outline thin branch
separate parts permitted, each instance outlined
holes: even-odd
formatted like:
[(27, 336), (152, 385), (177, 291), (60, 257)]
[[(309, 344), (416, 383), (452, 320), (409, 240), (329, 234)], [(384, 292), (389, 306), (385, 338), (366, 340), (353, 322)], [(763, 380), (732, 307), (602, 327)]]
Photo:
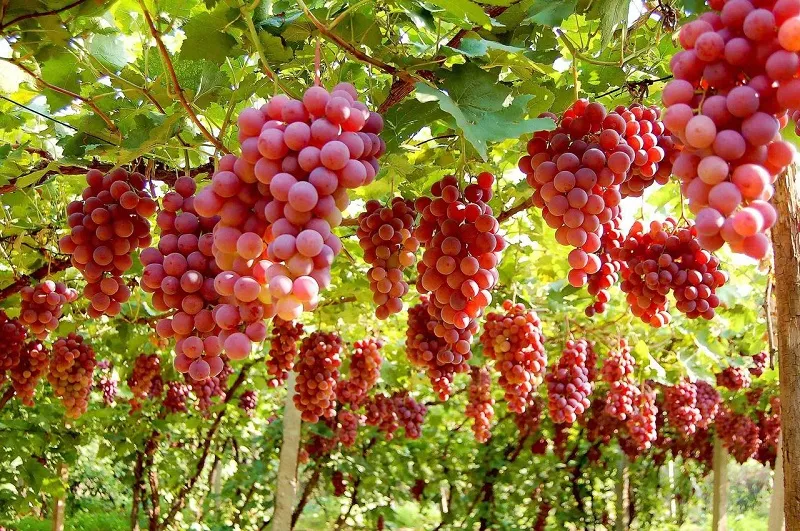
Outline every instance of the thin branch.
[(429, 142), (435, 141), (437, 140), (457, 137), (460, 135), (454, 134), (445, 134), (443, 135), (436, 136), (434, 137), (414, 144), (415, 147), (419, 147)]
[(0, 57), (3, 60), (19, 68), (35, 79), (38, 83), (54, 91), (74, 99), (81, 101), (87, 105), (104, 121), (111, 132), (115, 134), (119, 134), (119, 130), (108, 115), (103, 112), (91, 98), (85, 97), (66, 89), (52, 84), (46, 81), (29, 68), (20, 62), (12, 58), (4, 58)]
[(250, 8), (246, 7), (243, 0), (239, 0), (239, 8), (241, 15), (247, 26), (252, 40), (256, 50), (265, 75), (271, 80), (275, 82), (280, 89), (287, 95), (297, 98), (297, 95), (293, 94), (280, 80), (275, 72), (270, 66), (266, 58), (262, 43), (259, 37), (258, 32), (253, 22), (252, 12), (261, 1), (257, 0)]
[(17, 293), (36, 280), (41, 280), (47, 277), (51, 274), (62, 271), (68, 268), (71, 264), (70, 260), (66, 259), (61, 259), (48, 262), (31, 273), (26, 275), (22, 275), (10, 285), (0, 289), (0, 301), (4, 300)]
[(24, 15), (21, 15), (13, 19), (6, 23), (0, 23), (0, 32), (4, 31), (8, 27), (12, 26), (24, 20), (28, 20), (41, 17), (57, 14), (77, 6), (87, 1), (88, 0), (77, 0), (60, 8), (47, 11), (28, 13)]
[(169, 73), (173, 88), (181, 104), (189, 116), (190, 119), (201, 132), (202, 135), (213, 144), (216, 148), (228, 155), (230, 152), (220, 141), (209, 132), (199, 119), (184, 95), (183, 88), (180, 86), (174, 66), (170, 58), (169, 53), (165, 46), (149, 12), (143, 0), (139, 0), (140, 6), (149, 28), (151, 34), (155, 40), (165, 69)]
[(15, 394), (15, 389), (9, 384), (6, 390), (0, 398), (0, 410), (2, 410), (8, 402)]
[(555, 30), (560, 39), (567, 48), (572, 56), (590, 64), (602, 66), (621, 66), (622, 61), (604, 61), (595, 59), (587, 56), (578, 51), (573, 43), (569, 39), (559, 28)]

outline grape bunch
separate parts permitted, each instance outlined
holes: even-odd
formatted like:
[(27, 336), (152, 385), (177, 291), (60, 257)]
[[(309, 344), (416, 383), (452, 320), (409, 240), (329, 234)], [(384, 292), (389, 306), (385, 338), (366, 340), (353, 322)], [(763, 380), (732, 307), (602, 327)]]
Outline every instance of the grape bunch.
[(662, 99), (666, 108), (664, 122), (682, 145), (682, 152), (674, 163), (673, 173), (682, 179), (682, 187), (696, 220), (701, 242), (706, 249), (715, 250), (728, 243), (732, 251), (760, 259), (768, 255), (771, 243), (765, 233), (775, 222), (777, 212), (770, 203), (775, 179), (793, 160), (795, 149), (791, 144), (782, 140), (779, 131), (788, 121), (787, 110), (800, 107), (800, 80), (796, 79), (800, 33), (797, 24), (797, 10), (791, 2), (769, 0), (756, 6), (745, 0), (725, 2), (714, 0), (710, 6), (719, 13), (707, 13), (682, 27), (679, 40), (684, 50), (673, 56), (669, 66), (675, 78), (664, 88)]
[(58, 326), (64, 304), (73, 302), (77, 298), (78, 294), (76, 290), (69, 288), (62, 282), (55, 282), (51, 280), (46, 280), (35, 286), (24, 286), (20, 292), (21, 300), (20, 319), (28, 328), (33, 335), (40, 339), (45, 339), (50, 331), (55, 330)]
[(465, 416), (473, 419), (472, 429), (476, 442), (485, 443), (491, 436), (491, 421), (494, 416), (494, 411), (493, 407), (494, 401), (491, 395), (491, 376), (488, 370), (481, 367), (471, 366), (471, 379), (468, 388), (468, 403), (466, 407)]
[(719, 412), (715, 423), (718, 435), (722, 440), (723, 445), (740, 465), (756, 455), (761, 444), (759, 427), (748, 415), (737, 413), (726, 407)]
[(303, 333), (303, 324), (284, 320), (276, 315), (273, 319), (272, 335), (270, 341), (269, 356), (266, 361), (267, 371), (273, 378), (268, 382), (273, 388), (283, 384), (288, 377), (289, 371), (293, 370), (297, 356), (297, 342)]
[(223, 373), (221, 371), (220, 375), (211, 377), (201, 381), (195, 380), (185, 374), (186, 383), (192, 393), (198, 401), (198, 408), (205, 417), (207, 415), (213, 403), (212, 401), (215, 396), (224, 399), (226, 395), (224, 385), (224, 381), (221, 377)]
[(8, 317), (4, 311), (0, 309), (0, 331), (4, 342), (4, 346), (0, 351), (0, 385), (6, 380), (6, 373), (19, 363), (21, 350), (23, 349), (27, 336), (26, 330), (21, 322), (17, 319)]
[(331, 480), (334, 496), (339, 497), (343, 496), (346, 491), (347, 485), (345, 481), (344, 474), (340, 471), (337, 470), (332, 473)]
[(339, 367), (341, 363), (340, 354), (342, 350), (342, 339), (336, 334), (316, 331), (302, 339), (300, 350), (300, 361), (296, 368), (297, 375), (295, 389), (294, 401), (297, 408), (302, 414), (302, 419), (307, 422), (317, 422), (320, 417), (331, 418), (335, 415), (337, 381), (339, 376)]
[(417, 501), (421, 501), (423, 499), (425, 488), (427, 484), (424, 479), (419, 478), (415, 480), (414, 485), (410, 489), (410, 493), (413, 499)]
[(625, 236), (621, 229), (621, 217), (614, 217), (601, 225), (602, 231), (600, 238), (600, 246), (596, 254), (600, 262), (599, 270), (587, 275), (587, 290), (594, 300), (585, 310), (586, 317), (592, 317), (598, 313), (604, 312), (610, 299), (609, 288), (618, 282), (623, 265), (621, 261), (614, 258), (615, 250), (620, 248), (625, 240)]
[(56, 396), (60, 398), (66, 409), (66, 416), (70, 418), (77, 418), (86, 411), (90, 392), (92, 388), (92, 379), (96, 363), (95, 354), (92, 348), (84, 342), (84, 338), (77, 334), (71, 333), (65, 337), (57, 338), (52, 347), (52, 358), (49, 365), (48, 381), (51, 385)]
[(698, 428), (703, 429), (707, 429), (715, 419), (722, 401), (719, 392), (710, 384), (702, 380), (699, 380), (694, 384), (697, 392), (696, 405), (700, 413), (700, 419), (697, 423)]
[(634, 415), (635, 409), (635, 405), (639, 399), (640, 392), (634, 383), (627, 379), (611, 382), (609, 390), (606, 396), (605, 409), (606, 414), (620, 421), (625, 421)]
[(104, 404), (108, 407), (113, 407), (115, 404), (115, 400), (118, 393), (118, 385), (119, 381), (116, 373), (115, 373), (109, 360), (102, 360), (96, 364), (96, 369), (102, 371), (99, 380), (95, 387), (101, 392)]
[(612, 254), (623, 263), (621, 288), (633, 314), (652, 326), (661, 327), (671, 322), (671, 316), (667, 310), (668, 303), (667, 296), (671, 291), (676, 301), (675, 307), (689, 318), (712, 319), (721, 301), (714, 291), (727, 282), (728, 275), (719, 268), (720, 260), (702, 248), (697, 238), (697, 226), (678, 228), (675, 219), (667, 218), (664, 222), (652, 221), (647, 232), (640, 221), (635, 221), (623, 245)]
[(443, 400), (449, 397), (455, 373), (466, 372), (468, 363), (462, 358), (457, 364), (455, 358), (451, 358), (445, 354), (445, 341), (437, 336), (434, 331), (438, 321), (431, 315), (429, 297), (422, 295), (419, 303), (408, 310), (408, 320), (405, 345), (407, 355), (410, 362), (417, 366), (424, 367), (435, 393)]
[(769, 413), (760, 411), (758, 413), (758, 421), (760, 445), (756, 458), (764, 465), (774, 466), (777, 454), (778, 443), (781, 431), (781, 422), (780, 415), (774, 412)]
[(377, 319), (384, 319), (393, 314), (400, 312), (403, 308), (402, 297), (408, 293), (409, 287), (403, 276), (403, 271), (416, 263), (416, 252), (420, 244), (413, 234), (415, 227), (416, 214), (412, 202), (395, 196), (387, 207), (383, 207), (377, 200), (371, 200), (366, 203), (366, 210), (359, 215), (357, 234), (360, 246), (364, 252), (364, 260), (371, 266), (367, 273), (374, 301), (377, 306), (375, 312)]
[(168, 413), (182, 413), (187, 411), (186, 403), (189, 393), (189, 386), (184, 383), (177, 381), (169, 381), (166, 386), (167, 388), (163, 402), (163, 406)]
[(764, 387), (758, 387), (756, 388), (751, 388), (745, 392), (745, 397), (748, 403), (749, 404), (755, 406), (759, 403), (764, 392)]
[(379, 393), (369, 398), (365, 404), (365, 424), (369, 426), (373, 426), (383, 433), (386, 440), (392, 440), (395, 432), (398, 428), (397, 416), (394, 402), (390, 397), (383, 393)]
[(619, 106), (613, 111), (626, 120), (624, 133), (621, 135), (627, 145), (634, 149), (634, 158), (627, 179), (619, 186), (622, 197), (640, 197), (645, 189), (655, 183), (662, 185), (668, 184), (672, 168), (672, 163), (678, 152), (671, 134), (666, 128), (661, 120), (662, 110), (656, 106), (646, 107), (634, 102), (630, 107)]
[(533, 397), (525, 409), (523, 413), (514, 413), (513, 418), (516, 426), (520, 433), (520, 438), (525, 438), (535, 433), (539, 430), (541, 423), (541, 418), (543, 407), (541, 399), (537, 397)]
[(631, 354), (631, 350), (626, 339), (620, 338), (618, 344), (618, 348), (610, 350), (606, 358), (604, 359), (601, 371), (602, 379), (608, 383), (612, 383), (630, 379), (634, 372), (635, 368), (635, 360)]
[(664, 387), (664, 408), (669, 422), (682, 437), (686, 438), (695, 433), (697, 429), (697, 425), (702, 421), (702, 416), (697, 404), (697, 387), (691, 382), (685, 379), (677, 384)]
[(423, 404), (419, 403), (406, 391), (394, 392), (391, 398), (397, 419), (400, 425), (404, 430), (405, 437), (409, 439), (418, 439), (421, 435), (421, 430), (427, 411), (427, 407)]
[(656, 403), (656, 395), (654, 391), (645, 387), (638, 394), (633, 404), (633, 413), (626, 419), (626, 427), (630, 437), (637, 447), (639, 451), (647, 450), (657, 439), (657, 421), (658, 409)]
[(767, 351), (762, 351), (752, 356), (752, 360), (753, 366), (748, 369), (748, 370), (752, 376), (757, 378), (762, 375), (767, 365), (768, 355)]
[(354, 343), (348, 371), (348, 379), (337, 384), (337, 400), (356, 409), (360, 407), (366, 399), (368, 393), (380, 377), (380, 369), (382, 361), (380, 351), (384, 345), (383, 339), (369, 338)]
[(358, 427), (362, 424), (363, 420), (361, 416), (348, 409), (340, 409), (337, 414), (337, 420), (336, 439), (342, 443), (346, 447), (352, 447), (356, 441)]
[(549, 369), (545, 377), (548, 389), (548, 407), (551, 419), (556, 424), (573, 424), (586, 410), (590, 404), (589, 396), (592, 392), (592, 384), (588, 378), (588, 370), (586, 366), (586, 359), (590, 345), (585, 339), (575, 340), (570, 339), (566, 343), (561, 356)]
[[(458, 180), (452, 176), (446, 176), (431, 187), (431, 197), (420, 197), (415, 204), (416, 211), (422, 215), (414, 234), (424, 248), (422, 260), (417, 265), (417, 289), (422, 294), (430, 294), (427, 309), (434, 321), (433, 333), (444, 341), (443, 347), (437, 354), (437, 362), (445, 367), (443, 378), (453, 378), (446, 372), (466, 372), (471, 353), (471, 341), (478, 328), (476, 320), (491, 301), (491, 290), (495, 285), (499, 276), (496, 267), (506, 241), (498, 234), (499, 224), (487, 202), (492, 196), (493, 175), (485, 171), (477, 176), (476, 181), (460, 190)], [(450, 393), (441, 387), (438, 392), (443, 401)]]
[(750, 387), (751, 383), (751, 378), (748, 370), (742, 367), (729, 366), (715, 375), (716, 379), (716, 385), (731, 390), (737, 390)]
[(151, 241), (150, 226), (147, 220), (156, 210), (156, 202), (144, 191), (145, 177), (138, 173), (129, 173), (123, 169), (117, 169), (105, 175), (95, 168), (86, 173), (87, 187), (83, 190), (82, 199), (71, 202), (67, 207), (68, 221), (71, 232), (59, 240), (59, 247), (62, 252), (70, 255), (72, 265), (78, 269), (87, 281), (83, 294), (91, 303), (88, 309), (90, 317), (97, 318), (104, 314), (114, 316), (120, 313), (122, 304), (130, 298), (131, 290), (120, 277), (133, 265), (131, 255), (134, 250), (149, 246)]
[(127, 384), (129, 387), (133, 396), (133, 400), (137, 402), (152, 398), (160, 397), (163, 391), (163, 383), (161, 373), (161, 363), (158, 354), (140, 354), (134, 361), (132, 370), (127, 380)]
[(162, 312), (175, 311), (172, 315), (159, 320), (155, 326), (159, 338), (175, 338), (175, 368), (182, 373), (188, 373), (195, 381), (218, 375), (223, 363), (219, 357), (223, 347), (213, 315), (219, 296), (215, 289), (215, 278), (219, 271), (212, 253), (212, 230), (219, 217), (200, 217), (194, 209), (196, 185), (190, 177), (177, 178), (174, 188), (163, 197), (161, 209), (156, 218), (160, 236), (157, 246), (144, 249), (139, 257), (144, 267), (142, 279), (142, 290), (152, 293), (153, 308)]
[(19, 354), (19, 361), (10, 371), (10, 375), (11, 383), (19, 400), (25, 405), (30, 407), (34, 405), (33, 397), (37, 386), (40, 380), (44, 377), (47, 372), (50, 361), (49, 356), (49, 352), (41, 342), (37, 340), (32, 340), (24, 344)]
[(247, 390), (242, 393), (239, 398), (238, 406), (248, 417), (252, 417), (254, 415), (258, 397), (256, 390)]
[(480, 340), (485, 354), (495, 361), (495, 366), (500, 374), (499, 383), (505, 392), (505, 398), (509, 411), (520, 413), (524, 411), (530, 397), (542, 382), (547, 366), (547, 360), (540, 320), (535, 312), (527, 310), (522, 304), (514, 304), (507, 299), (503, 304), (504, 313), (491, 312), (487, 314)]

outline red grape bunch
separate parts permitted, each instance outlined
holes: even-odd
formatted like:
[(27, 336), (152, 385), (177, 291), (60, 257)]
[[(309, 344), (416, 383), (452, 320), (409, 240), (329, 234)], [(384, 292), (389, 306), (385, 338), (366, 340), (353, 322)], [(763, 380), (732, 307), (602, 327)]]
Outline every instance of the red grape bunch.
[(168, 413), (182, 413), (187, 411), (186, 402), (189, 392), (189, 386), (184, 383), (177, 381), (171, 381), (167, 383), (167, 388), (163, 402), (163, 406)]
[(392, 400), (397, 418), (400, 425), (404, 430), (405, 437), (409, 439), (418, 439), (421, 435), (421, 428), (427, 413), (427, 407), (423, 404), (419, 403), (406, 391), (392, 393)]
[(517, 413), (513, 415), (513, 419), (517, 428), (520, 433), (520, 438), (525, 438), (535, 433), (539, 430), (541, 423), (541, 418), (543, 407), (542, 401), (538, 396), (534, 396), (523, 413)]
[(342, 340), (337, 334), (316, 331), (302, 339), (300, 350), (300, 360), (296, 368), (297, 375), (295, 389), (294, 401), (297, 408), (302, 414), (302, 419), (307, 422), (317, 422), (321, 417), (328, 418), (333, 418), (335, 414), (337, 384), (341, 362)]
[(383, 339), (369, 338), (354, 343), (348, 371), (349, 375), (348, 379), (337, 384), (337, 400), (354, 408), (358, 409), (365, 401), (368, 393), (380, 378), (380, 369), (382, 361), (380, 351), (384, 345)]
[(270, 341), (269, 357), (266, 361), (267, 371), (273, 378), (267, 383), (273, 387), (281, 386), (288, 377), (289, 371), (293, 370), (297, 356), (297, 342), (303, 333), (303, 324), (284, 320), (275, 315), (273, 322), (272, 335)]
[(780, 415), (774, 412), (769, 413), (758, 411), (758, 419), (760, 446), (758, 451), (757, 458), (762, 464), (773, 466), (777, 455), (777, 451), (778, 443), (781, 431), (781, 422)]
[(130, 375), (127, 380), (128, 385), (134, 398), (133, 399), (137, 404), (141, 401), (151, 398), (160, 397), (163, 391), (163, 383), (161, 375), (161, 363), (158, 354), (140, 354), (134, 361), (133, 367)]
[(548, 389), (548, 407), (551, 419), (556, 424), (573, 424), (586, 410), (590, 404), (589, 396), (592, 392), (592, 384), (588, 378), (588, 370), (586, 366), (586, 359), (590, 345), (585, 339), (575, 340), (569, 339), (566, 344), (561, 356), (549, 369), (545, 377)]
[(218, 397), (223, 400), (226, 396), (223, 378), (222, 379), (223, 371), (220, 375), (211, 377), (201, 381), (194, 380), (185, 374), (186, 383), (194, 396), (198, 401), (198, 408), (204, 416), (207, 416), (210, 409), (213, 403), (212, 401), (214, 397)]
[(377, 200), (371, 200), (366, 203), (366, 210), (358, 216), (359, 226), (357, 232), (359, 244), (364, 251), (364, 260), (372, 267), (367, 271), (374, 302), (378, 305), (374, 314), (380, 319), (385, 319), (390, 315), (400, 312), (403, 308), (402, 297), (408, 293), (409, 287), (403, 276), (403, 271), (416, 263), (415, 253), (419, 247), (419, 241), (413, 236), (416, 214), (412, 202), (395, 196), (389, 206), (383, 207)]
[(10, 369), (10, 376), (11, 382), (17, 396), (22, 403), (27, 406), (34, 406), (33, 397), (37, 386), (40, 380), (47, 374), (49, 363), (49, 352), (39, 340), (33, 340), (24, 344), (20, 352), (19, 363)]
[(612, 383), (620, 381), (629, 380), (634, 373), (636, 364), (626, 339), (619, 338), (618, 348), (610, 350), (603, 362), (601, 372), (603, 380), (609, 383)]
[(8, 317), (4, 311), (0, 309), (0, 335), (3, 339), (4, 345), (0, 352), (0, 385), (6, 380), (6, 373), (18, 364), (20, 359), (20, 353), (24, 346), (27, 336), (27, 332), (22, 323), (17, 319)]
[(21, 299), (20, 319), (29, 329), (32, 334), (40, 339), (45, 339), (50, 331), (55, 330), (58, 326), (64, 304), (73, 302), (77, 298), (78, 294), (76, 290), (69, 288), (62, 282), (55, 282), (51, 280), (47, 280), (35, 286), (26, 286), (20, 291)]
[(344, 474), (340, 471), (337, 470), (332, 473), (331, 480), (334, 496), (339, 497), (343, 496), (345, 494), (347, 487), (347, 483), (345, 480)]
[(337, 414), (337, 418), (336, 439), (342, 443), (346, 447), (352, 447), (356, 441), (358, 427), (364, 422), (362, 416), (357, 414), (350, 410), (346, 409), (340, 409)]
[(606, 396), (605, 413), (618, 420), (625, 421), (635, 413), (635, 406), (639, 399), (640, 389), (631, 381), (635, 370), (635, 360), (632, 355), (628, 343), (624, 338), (620, 338), (616, 349), (612, 349), (604, 360), (601, 371), (602, 379), (611, 385)]
[[(446, 176), (431, 187), (432, 198), (423, 196), (416, 201), (415, 208), (422, 216), (414, 234), (424, 248), (423, 258), (417, 265), (417, 289), (422, 294), (430, 294), (427, 310), (435, 322), (433, 333), (444, 341), (444, 346), (437, 354), (438, 364), (452, 367), (454, 372), (466, 372), (466, 363), (471, 357), (471, 340), (478, 327), (476, 320), (491, 301), (491, 291), (499, 276), (496, 267), (506, 241), (498, 234), (499, 224), (487, 202), (492, 196), (493, 175), (486, 171), (477, 176), (476, 181), (460, 190), (458, 180), (452, 176)], [(439, 389), (439, 395), (445, 400), (448, 393)]]
[(654, 391), (648, 388), (644, 388), (638, 394), (633, 404), (633, 413), (626, 419), (626, 426), (630, 437), (639, 451), (647, 450), (657, 440), (657, 419), (658, 409), (656, 403), (656, 395)]
[(718, 413), (722, 401), (719, 392), (710, 384), (702, 380), (698, 380), (695, 384), (697, 395), (696, 404), (700, 414), (700, 419), (697, 423), (698, 428), (705, 429), (709, 427), (715, 419)]
[(118, 393), (118, 385), (119, 381), (116, 373), (113, 369), (110, 360), (102, 360), (96, 364), (96, 368), (101, 371), (100, 377), (95, 387), (101, 392), (104, 404), (108, 407), (113, 407), (115, 404), (115, 400)]
[(672, 166), (672, 162), (678, 153), (670, 132), (666, 128), (661, 120), (661, 109), (655, 106), (645, 107), (635, 102), (629, 107), (619, 106), (613, 111), (625, 119), (625, 130), (622, 136), (626, 144), (630, 146), (635, 151), (632, 165), (627, 179), (621, 184), (620, 189), (622, 197), (640, 197), (645, 189), (655, 183), (662, 185), (668, 184)]
[(697, 389), (695, 384), (685, 379), (677, 384), (670, 386), (665, 386), (664, 391), (664, 408), (669, 422), (676, 431), (685, 438), (687, 438), (696, 432), (698, 423), (702, 422), (702, 416), (697, 404)]
[(505, 391), (505, 398), (509, 411), (520, 413), (524, 411), (532, 395), (542, 382), (547, 366), (547, 360), (540, 320), (535, 312), (526, 310), (523, 304), (514, 304), (507, 299), (503, 304), (504, 313), (491, 312), (487, 314), (480, 340), (485, 354), (495, 361), (495, 367), (500, 372), (499, 384)]
[(585, 314), (592, 318), (595, 314), (604, 312), (610, 299), (609, 288), (618, 282), (623, 263), (614, 257), (615, 250), (620, 248), (625, 240), (625, 236), (621, 229), (621, 217), (613, 217), (607, 222), (602, 224), (602, 234), (600, 238), (600, 247), (596, 254), (600, 261), (600, 268), (594, 273), (587, 274), (587, 290), (594, 300), (585, 310)]
[(794, 147), (781, 139), (779, 129), (788, 122), (787, 109), (800, 107), (800, 81), (797, 77), (800, 34), (797, 23), (798, 10), (791, 0), (767, 1), (755, 5), (747, 0), (713, 0), (709, 3), (714, 10), (683, 26), (679, 40), (684, 50), (673, 56), (670, 66), (675, 78), (664, 88), (662, 99), (666, 109), (664, 123), (683, 146), (681, 154), (674, 162), (673, 173), (682, 179), (682, 187), (696, 220), (700, 240), (706, 249), (715, 250), (728, 243), (732, 251), (760, 259), (768, 255), (771, 243), (765, 233), (775, 222), (777, 212), (769, 202), (773, 194), (772, 182), (794, 158)]
[(488, 370), (481, 367), (471, 366), (471, 378), (468, 390), (468, 403), (466, 407), (465, 415), (473, 420), (472, 431), (477, 442), (484, 443), (491, 437), (491, 421), (494, 416), (494, 411), (493, 407), (494, 401), (491, 395), (491, 376)]
[(759, 427), (748, 415), (736, 413), (726, 407), (719, 412), (715, 424), (718, 436), (722, 439), (723, 445), (738, 463), (743, 463), (756, 455), (761, 444)]
[(742, 367), (729, 366), (716, 375), (716, 385), (731, 390), (737, 390), (750, 387), (751, 383), (751, 377), (748, 370)]
[(173, 363), (179, 372), (188, 373), (195, 381), (218, 375), (223, 365), (220, 355), (223, 347), (212, 313), (219, 298), (213, 283), (219, 270), (212, 254), (212, 230), (219, 217), (200, 217), (194, 208), (196, 184), (190, 177), (182, 177), (176, 180), (173, 190), (166, 194), (156, 220), (160, 235), (157, 247), (150, 247), (142, 251), (140, 258), (143, 265), (142, 287), (144, 291), (153, 293), (153, 307), (160, 312), (175, 311), (171, 316), (160, 319), (156, 325), (156, 332), (160, 338), (174, 338), (176, 357)]
[(675, 219), (667, 218), (665, 222), (652, 221), (647, 231), (639, 220), (634, 223), (622, 247), (615, 250), (612, 255), (623, 263), (621, 288), (633, 314), (652, 326), (661, 327), (671, 322), (671, 316), (667, 310), (667, 296), (671, 291), (676, 301), (675, 307), (689, 318), (712, 319), (721, 301), (714, 291), (727, 282), (728, 275), (719, 268), (720, 260), (702, 248), (697, 238), (697, 226), (678, 228)]
[(767, 351), (762, 351), (752, 356), (753, 366), (748, 369), (751, 375), (756, 378), (760, 377), (763, 373), (767, 365), (768, 355)]
[(429, 298), (423, 294), (419, 303), (408, 310), (408, 323), (405, 342), (406, 352), (410, 362), (417, 366), (424, 367), (434, 390), (441, 399), (445, 400), (449, 397), (455, 373), (467, 372), (467, 363), (463, 358), (456, 364), (456, 359), (440, 355), (445, 349), (445, 341), (433, 333), (438, 321), (431, 314), (429, 310), (430, 305)]
[(70, 418), (77, 418), (85, 412), (88, 406), (88, 400), (92, 386), (92, 379), (96, 363), (94, 350), (85, 342), (83, 337), (73, 332), (64, 337), (58, 338), (54, 343), (52, 349), (52, 358), (49, 365), (48, 381), (51, 385), (56, 396), (60, 398), (66, 409), (66, 416)]
[(394, 432), (399, 428), (394, 403), (392, 399), (383, 393), (378, 393), (368, 399), (365, 405), (365, 424), (369, 426), (373, 426), (383, 433), (386, 440), (392, 440)]
[(100, 171), (93, 169), (86, 173), (87, 187), (83, 190), (82, 199), (71, 202), (67, 207), (68, 221), (71, 231), (59, 241), (61, 251), (71, 256), (71, 262), (83, 275), (87, 282), (83, 293), (91, 302), (88, 312), (91, 317), (98, 317), (104, 314), (114, 316), (120, 313), (122, 304), (129, 299), (131, 292), (121, 277), (132, 265), (131, 253), (136, 249), (149, 246), (151, 241), (150, 226), (146, 218), (156, 211), (156, 202), (144, 191), (145, 177), (138, 173), (129, 173), (123, 169), (117, 169), (105, 175)]
[(255, 413), (255, 409), (257, 405), (258, 396), (256, 390), (247, 390), (242, 393), (239, 398), (238, 406), (248, 417), (252, 417)]

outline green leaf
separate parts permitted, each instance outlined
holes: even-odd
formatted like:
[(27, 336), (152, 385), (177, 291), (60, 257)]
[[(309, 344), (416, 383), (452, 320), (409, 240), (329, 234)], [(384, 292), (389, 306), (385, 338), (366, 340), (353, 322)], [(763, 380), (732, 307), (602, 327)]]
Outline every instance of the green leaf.
[[(41, 67), (41, 75), (44, 80), (53, 85), (70, 91), (76, 94), (80, 92), (79, 78), (76, 74), (75, 64), (75, 60), (72, 55), (64, 53), (59, 53), (43, 63)], [(46, 89), (42, 91), (46, 98), (52, 112), (59, 110), (69, 105), (73, 98), (69, 96), (50, 89)]]
[(559, 0), (554, 2), (547, 0), (536, 0), (528, 12), (528, 20), (544, 26), (553, 27), (560, 25), (565, 19), (574, 13), (577, 4), (577, 0)]
[(461, 42), (458, 48), (453, 48), (457, 51), (469, 57), (479, 57), (487, 55), (489, 49), (504, 51), (510, 53), (517, 53), (524, 52), (526, 48), (504, 45), (500, 43), (483, 39), (464, 38)]
[(115, 71), (121, 71), (129, 62), (127, 54), (125, 50), (124, 40), (121, 34), (114, 34), (107, 35), (97, 34), (92, 37), (87, 46), (89, 52), (103, 64), (110, 67)]
[(213, 13), (201, 13), (193, 17), (182, 27), (186, 35), (186, 39), (181, 46), (180, 58), (190, 60), (208, 60), (217, 64), (223, 64), (229, 55), (232, 48), (237, 45), (237, 40), (222, 30), (229, 22), (223, 10), (217, 10)]
[(459, 19), (468, 21), (475, 25), (483, 26), (487, 28), (491, 26), (491, 18), (486, 14), (481, 6), (469, 0), (428, 0), (428, 2), (437, 6)]
[(627, 24), (630, 0), (602, 0), (594, 7), (601, 12), (600, 22), (601, 44), (601, 49), (605, 49), (611, 41), (614, 31), (619, 24)]

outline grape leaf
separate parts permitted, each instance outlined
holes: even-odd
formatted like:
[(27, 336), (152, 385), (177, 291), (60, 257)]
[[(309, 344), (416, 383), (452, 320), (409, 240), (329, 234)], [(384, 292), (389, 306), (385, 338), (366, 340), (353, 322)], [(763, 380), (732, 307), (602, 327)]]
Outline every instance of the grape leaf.
[(186, 40), (181, 44), (180, 58), (188, 60), (197, 60), (204, 59), (219, 64), (223, 64), (237, 42), (232, 36), (224, 32), (223, 28), (230, 22), (225, 15), (224, 11), (218, 10), (213, 13), (201, 13), (191, 18), (182, 28), (186, 35)]
[(574, 13), (577, 4), (577, 0), (561, 0), (553, 2), (546, 0), (536, 0), (528, 12), (528, 20), (544, 26), (553, 27), (560, 25), (565, 19)]
[(611, 41), (614, 31), (619, 24), (627, 24), (630, 0), (602, 0), (592, 8), (600, 13), (601, 49), (605, 49)]
[(111, 67), (114, 71), (121, 71), (129, 62), (125, 50), (123, 37), (119, 34), (101, 35), (96, 34), (90, 40), (87, 47), (90, 53), (102, 63), (107, 66)]
[(510, 53), (517, 53), (524, 52), (526, 48), (504, 45), (500, 43), (483, 39), (478, 39), (466, 38), (461, 40), (459, 47), (453, 49), (469, 57), (479, 57), (487, 55), (489, 49), (504, 51)]
[(468, 21), (475, 25), (483, 26), (487, 28), (491, 26), (491, 18), (486, 14), (481, 6), (469, 0), (427, 0), (431, 3), (443, 9), (457, 18)]

